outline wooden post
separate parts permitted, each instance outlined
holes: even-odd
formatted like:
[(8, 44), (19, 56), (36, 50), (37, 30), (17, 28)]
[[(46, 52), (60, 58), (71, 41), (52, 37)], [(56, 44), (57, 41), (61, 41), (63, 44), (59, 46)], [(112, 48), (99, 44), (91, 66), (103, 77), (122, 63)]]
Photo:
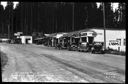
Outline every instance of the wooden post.
[(103, 23), (104, 31), (104, 49), (106, 49), (106, 31), (104, 30), (106, 30), (105, 26), (106, 28), (105, 23), (105, 7), (104, 3), (102, 3), (103, 5), (103, 21), (104, 25)]
[(74, 31), (74, 2), (72, 2), (72, 31)]

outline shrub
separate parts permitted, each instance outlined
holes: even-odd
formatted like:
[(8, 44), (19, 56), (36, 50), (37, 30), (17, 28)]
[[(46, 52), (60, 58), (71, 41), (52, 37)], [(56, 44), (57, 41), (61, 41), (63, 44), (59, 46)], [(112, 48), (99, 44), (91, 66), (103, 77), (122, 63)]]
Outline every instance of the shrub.
[(121, 55), (125, 56), (126, 55), (124, 51), (120, 51), (112, 49), (108, 49), (107, 48), (106, 53), (111, 54)]
[(3, 69), (7, 63), (8, 62), (8, 58), (5, 53), (4, 53), (0, 51), (1, 64), (2, 70), (3, 72)]

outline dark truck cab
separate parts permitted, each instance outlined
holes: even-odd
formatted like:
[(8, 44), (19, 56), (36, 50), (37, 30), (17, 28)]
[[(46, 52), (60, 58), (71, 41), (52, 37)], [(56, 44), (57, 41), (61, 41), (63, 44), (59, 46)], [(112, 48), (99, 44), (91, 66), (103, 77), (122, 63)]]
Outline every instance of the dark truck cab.
[(72, 43), (68, 46), (68, 50), (73, 51), (77, 51), (78, 48), (78, 44), (74, 42)]
[(81, 42), (83, 43), (79, 43), (78, 50), (79, 51), (88, 52), (89, 50), (89, 43), (85, 42)]
[(91, 52), (94, 53), (99, 53), (104, 54), (105, 52), (103, 42), (94, 42), (92, 45)]

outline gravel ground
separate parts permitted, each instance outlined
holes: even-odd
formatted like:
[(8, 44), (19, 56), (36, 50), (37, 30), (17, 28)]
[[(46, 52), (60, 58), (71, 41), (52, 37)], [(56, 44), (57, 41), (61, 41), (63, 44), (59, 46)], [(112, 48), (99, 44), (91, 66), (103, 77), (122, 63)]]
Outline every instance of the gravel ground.
[(8, 64), (5, 68), (5, 70), (2, 74), (2, 79), (3, 83), (4, 81), (22, 82), (88, 82), (115, 83), (124, 83), (125, 81), (125, 56), (114, 55), (108, 54), (94, 54), (81, 52), (62, 50), (57, 50), (53, 48), (49, 47), (41, 46), (37, 45), (33, 45), (13, 44), (0, 44), (1, 50), (6, 53), (9, 59)]

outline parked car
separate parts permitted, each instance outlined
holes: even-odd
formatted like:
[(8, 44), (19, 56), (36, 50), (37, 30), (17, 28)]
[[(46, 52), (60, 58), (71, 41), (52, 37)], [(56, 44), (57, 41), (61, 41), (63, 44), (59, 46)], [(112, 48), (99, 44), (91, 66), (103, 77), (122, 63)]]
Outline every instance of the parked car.
[(91, 51), (93, 53), (100, 53), (104, 54), (105, 52), (103, 42), (94, 42), (92, 46)]
[(69, 45), (68, 46), (68, 50), (70, 50), (77, 51), (78, 49), (78, 44), (74, 42), (75, 43), (73, 43)]
[(78, 47), (78, 51), (88, 52), (90, 48), (88, 43), (87, 42), (83, 42), (79, 44)]

